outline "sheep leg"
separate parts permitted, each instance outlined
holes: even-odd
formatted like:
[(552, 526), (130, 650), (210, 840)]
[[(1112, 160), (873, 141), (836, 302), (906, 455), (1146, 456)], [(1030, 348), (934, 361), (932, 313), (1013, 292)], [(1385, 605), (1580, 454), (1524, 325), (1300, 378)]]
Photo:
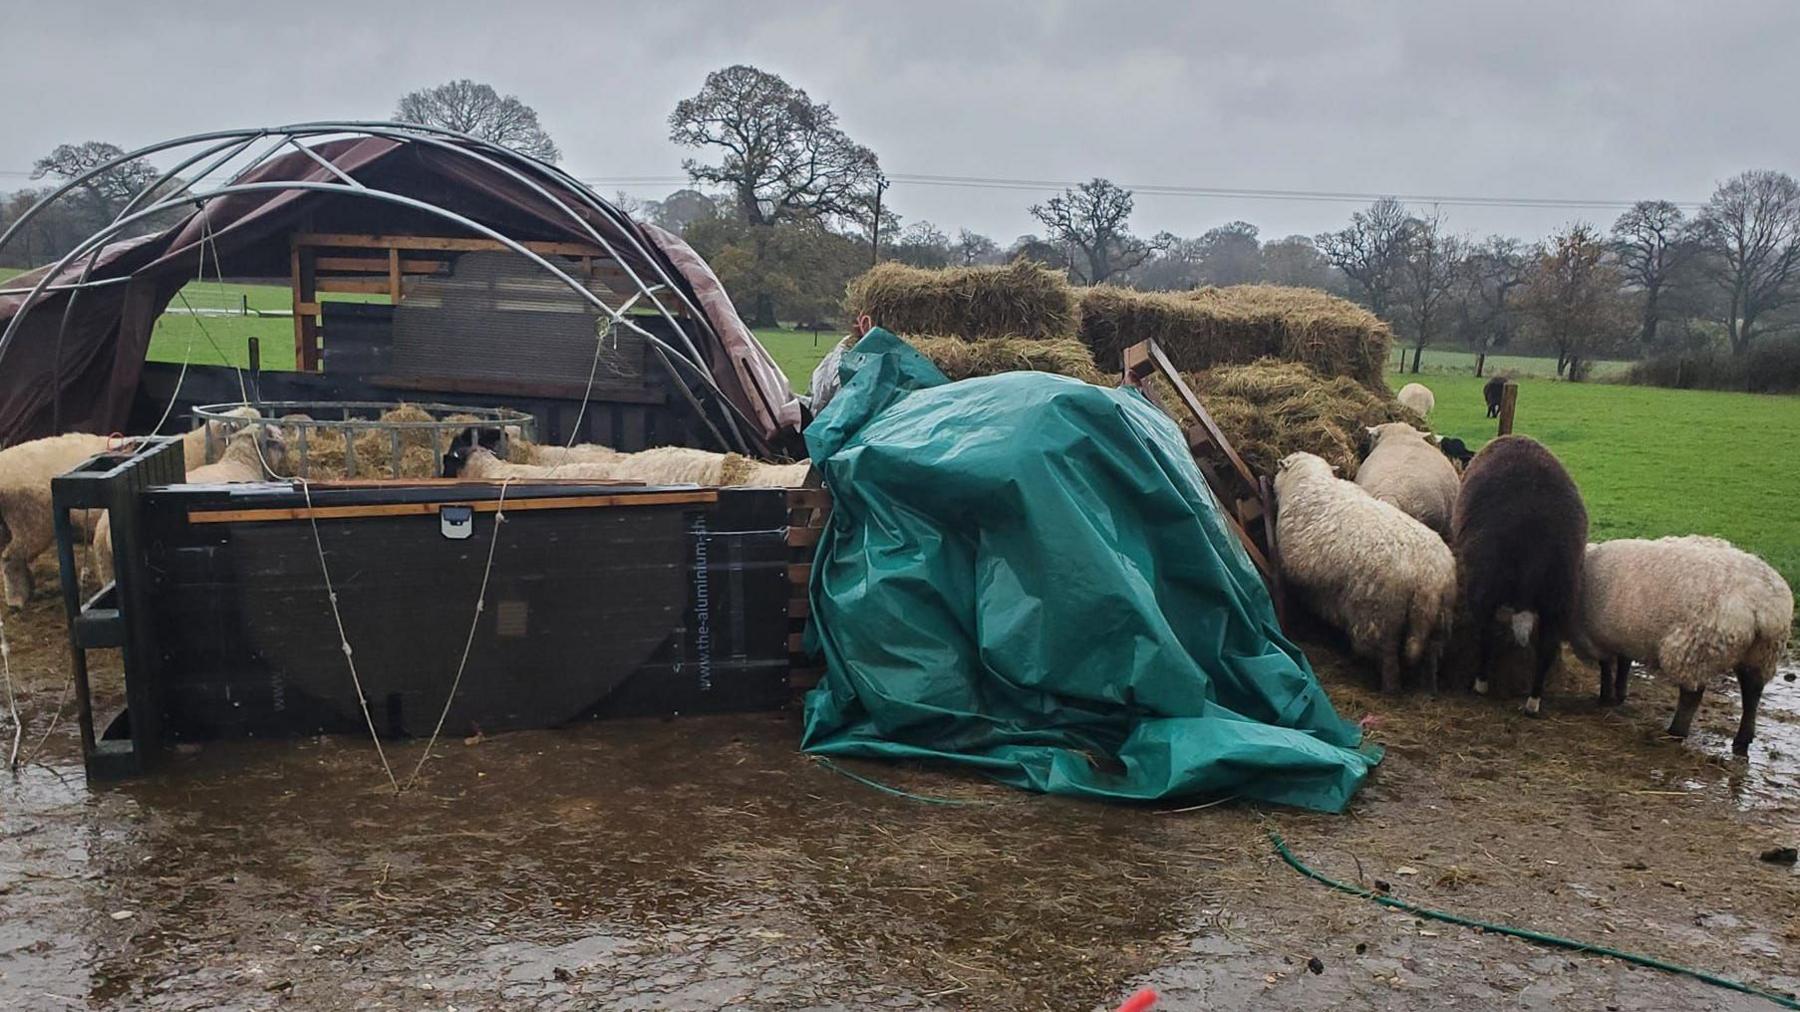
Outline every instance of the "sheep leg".
[(1735, 670), (1740, 686), (1742, 701), (1742, 711), (1739, 728), (1732, 745), (1733, 753), (1740, 756), (1748, 755), (1750, 745), (1754, 737), (1757, 714), (1764, 684), (1761, 670), (1748, 665), (1739, 665)]
[(1667, 733), (1672, 737), (1685, 738), (1689, 735), (1693, 719), (1703, 696), (1704, 686), (1692, 688), (1683, 687), (1680, 691), (1677, 707)]
[(1497, 632), (1496, 628), (1497, 620), (1490, 614), (1485, 616), (1485, 621), (1480, 621), (1478, 638), (1479, 642), (1477, 669), (1472, 686), (1474, 692), (1479, 695), (1486, 695), (1489, 690), (1488, 676), (1495, 647)]
[(1380, 661), (1381, 690), (1385, 693), (1394, 694), (1401, 690), (1401, 676), (1400, 647), (1398, 639), (1390, 637), (1383, 643)]
[(1429, 648), (1421, 661), (1420, 671), (1424, 688), (1431, 696), (1436, 696), (1439, 691), (1439, 672), (1441, 657), (1441, 651)]
[(1632, 659), (1625, 656), (1620, 656), (1615, 659), (1615, 682), (1613, 690), (1613, 703), (1623, 705), (1626, 701), (1629, 678), (1633, 663)]
[(1614, 704), (1613, 691), (1613, 672), (1616, 662), (1614, 658), (1602, 656), (1599, 660), (1599, 676), (1598, 705), (1602, 707)]
[(30, 572), (30, 560), (18, 554), (9, 554), (0, 559), (0, 583), (3, 587), (4, 602), (7, 607), (18, 609), (23, 608), (30, 599), (32, 592), (32, 580)]
[(1555, 637), (1548, 635), (1540, 628), (1536, 634), (1535, 668), (1532, 688), (1524, 706), (1524, 712), (1533, 717), (1541, 715), (1542, 700), (1545, 690), (1549, 671), (1554, 664), (1560, 649), (1560, 644)]

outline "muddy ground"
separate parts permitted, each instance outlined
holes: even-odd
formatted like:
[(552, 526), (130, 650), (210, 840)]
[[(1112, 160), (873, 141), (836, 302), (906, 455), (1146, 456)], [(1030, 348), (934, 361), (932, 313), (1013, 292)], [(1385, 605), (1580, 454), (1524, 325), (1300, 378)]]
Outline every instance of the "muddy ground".
[[(1758, 856), (1800, 842), (1800, 685), (1777, 679), (1767, 694), (1760, 737), (1748, 762), (1729, 757), (1736, 693), (1711, 696), (1692, 740), (1662, 740), (1674, 693), (1641, 677), (1622, 711), (1597, 710), (1592, 671), (1565, 671), (1541, 721), (1519, 716), (1515, 704), (1465, 697), (1383, 700), (1325, 647), (1311, 651), (1343, 713), (1370, 717), (1389, 757), (1344, 817), (1228, 804), (1187, 811), (1111, 807), (1026, 795), (942, 770), (845, 763), (845, 767), (910, 792), (961, 804), (930, 804), (877, 792), (795, 752), (796, 714), (624, 722), (442, 743), (415, 791), (395, 797), (368, 742), (345, 738), (213, 745), (179, 756), (157, 777), (100, 789), (86, 786), (69, 717), (43, 736), (65, 695), (59, 605), (44, 596), (7, 624), (30, 761), (0, 783), (0, 1008), (639, 1009), (781, 1008), (1109, 1009), (1140, 985), (1158, 987), (1167, 1007), (1725, 1009), (1773, 1007), (1757, 999), (1596, 956), (1553, 951), (1384, 909), (1305, 880), (1274, 857), (1265, 831), (1278, 828), (1300, 857), (1340, 880), (1387, 883), (1406, 900), (1671, 959), (1782, 991), (1800, 987), (1800, 872)], [(119, 703), (117, 673), (99, 673), (102, 713)], [(402, 743), (391, 751), (403, 778), (422, 745)]]

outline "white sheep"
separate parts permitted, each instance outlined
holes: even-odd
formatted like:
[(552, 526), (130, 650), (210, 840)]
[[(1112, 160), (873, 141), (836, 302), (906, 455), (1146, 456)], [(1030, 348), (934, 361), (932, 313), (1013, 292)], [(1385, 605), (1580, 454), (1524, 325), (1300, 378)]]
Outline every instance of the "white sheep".
[[(32, 562), (54, 543), (54, 531), (51, 480), (108, 449), (109, 437), (80, 433), (36, 439), (0, 451), (0, 577), (6, 607), (21, 608), (30, 599), (32, 588), (30, 569)], [(90, 511), (77, 511), (76, 522), (85, 530), (91, 526)]]
[[(223, 447), (230, 437), (240, 427), (214, 418), (182, 435), (184, 466), (190, 472), (208, 463), (208, 446)], [(261, 414), (256, 408), (244, 405), (224, 413), (229, 417), (252, 419), (261, 419)]]
[(1379, 662), (1382, 690), (1399, 691), (1403, 665), (1417, 673), (1428, 690), (1437, 691), (1437, 667), (1452, 622), (1457, 590), (1455, 567), (1450, 549), (1440, 537), (1396, 507), (1371, 496), (1357, 484), (1334, 477), (1331, 466), (1316, 455), (1298, 451), (1281, 460), (1275, 480), (1277, 533), (1283, 576), (1303, 591), (1315, 611), (1348, 634), (1356, 654)]
[(1600, 704), (1623, 703), (1632, 661), (1643, 662), (1680, 686), (1680, 700), (1668, 731), (1674, 737), (1686, 737), (1708, 681), (1728, 670), (1737, 675), (1743, 708), (1732, 751), (1744, 756), (1753, 740), (1758, 706), (1765, 683), (1774, 675), (1790, 635), (1794, 605), (1792, 591), (1778, 573), (1764, 561), (1717, 538), (1688, 536), (1657, 539), (1624, 539), (1588, 545), (1584, 559), (1579, 629), (1572, 643), (1580, 656), (1600, 663)]
[(1410, 409), (1422, 419), (1427, 418), (1435, 407), (1435, 397), (1430, 389), (1418, 382), (1410, 382), (1403, 386), (1396, 396), (1399, 403)]
[[(227, 484), (263, 481), (272, 473), (279, 474), (286, 468), (286, 448), (283, 427), (275, 425), (253, 424), (238, 428), (229, 438), (219, 461), (188, 470), (185, 484)], [(91, 571), (102, 585), (114, 578), (114, 552), (109, 511), (97, 511), (100, 515), (95, 523), (90, 552)]]
[(1368, 428), (1372, 449), (1358, 468), (1355, 483), (1376, 498), (1396, 506), (1443, 537), (1448, 538), (1460, 481), (1455, 465), (1425, 435), (1404, 422), (1392, 422)]
[(693, 484), (707, 486), (743, 486), (798, 487), (804, 484), (810, 471), (810, 463), (770, 464), (733, 454), (723, 454), (682, 447), (659, 447), (636, 453), (618, 454), (611, 460), (588, 460), (556, 465), (510, 463), (499, 459), (486, 447), (465, 442), (457, 443), (445, 456), (445, 476), (485, 480), (535, 480), (558, 479), (655, 484)]

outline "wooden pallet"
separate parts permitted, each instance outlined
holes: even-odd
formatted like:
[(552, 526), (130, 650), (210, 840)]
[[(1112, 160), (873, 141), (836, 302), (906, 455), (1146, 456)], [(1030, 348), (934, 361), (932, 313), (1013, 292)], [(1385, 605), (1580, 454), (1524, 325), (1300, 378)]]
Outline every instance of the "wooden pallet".
[(1168, 408), (1148, 381), (1159, 373), (1173, 390), (1183, 409), (1196, 421), (1184, 429), (1189, 448), (1205, 480), (1224, 509), (1225, 518), (1269, 588), (1279, 620), (1286, 624), (1286, 603), (1275, 524), (1275, 500), (1270, 477), (1258, 474), (1243, 461), (1199, 399), (1154, 339), (1128, 347), (1123, 351), (1124, 383), (1138, 389), (1180, 423), (1180, 417)]
[(788, 607), (790, 665), (789, 683), (791, 688), (801, 692), (811, 689), (823, 677), (823, 668), (804, 652), (804, 633), (810, 617), (809, 583), (817, 544), (831, 509), (830, 493), (822, 488), (798, 488), (788, 492), (788, 527), (787, 538), (790, 554), (788, 573), (789, 598)]

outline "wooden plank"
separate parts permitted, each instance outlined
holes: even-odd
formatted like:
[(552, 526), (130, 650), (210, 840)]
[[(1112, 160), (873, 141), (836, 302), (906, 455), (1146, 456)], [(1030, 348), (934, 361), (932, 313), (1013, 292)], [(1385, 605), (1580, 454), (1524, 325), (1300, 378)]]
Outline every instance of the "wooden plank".
[(789, 600), (788, 614), (790, 619), (801, 620), (810, 616), (810, 599), (805, 596), (799, 596)]
[(821, 529), (816, 527), (796, 527), (790, 526), (787, 532), (787, 544), (791, 547), (806, 547), (816, 545), (820, 539)]
[(828, 508), (831, 504), (830, 492), (824, 488), (795, 488), (787, 491), (786, 496), (789, 507), (801, 507)]
[(316, 281), (316, 292), (325, 292), (369, 294), (387, 294), (390, 290), (389, 280), (384, 277), (357, 278), (337, 276), (319, 276)]
[(390, 298), (393, 304), (398, 305), (401, 299), (401, 265), (400, 254), (397, 249), (390, 249), (388, 261), (388, 274)]
[(303, 372), (317, 372), (321, 366), (316, 280), (316, 270), (311, 251), (296, 247), (294, 251), (293, 275), (293, 304), (296, 334), (296, 369)]
[(804, 633), (795, 632), (789, 634), (789, 653), (792, 655), (804, 656)]
[[(399, 251), (389, 250), (390, 256), (385, 258), (377, 257), (321, 256), (315, 258), (316, 270), (359, 273), (384, 274), (389, 272), (393, 258)], [(448, 265), (448, 261), (403, 259), (399, 261), (402, 274), (435, 274), (443, 272)]]
[(1503, 387), (1498, 426), (1498, 435), (1508, 435), (1513, 432), (1515, 412), (1518, 394), (1518, 384), (1514, 381), (1508, 380)]
[[(189, 510), (188, 522), (198, 524), (239, 523), (402, 516), (413, 515), (436, 516), (444, 505), (470, 506), (475, 512), (490, 513), (501, 508), (497, 500), (468, 503), (399, 503), (351, 506), (273, 508), (229, 510)], [(717, 490), (682, 492), (576, 496), (510, 500), (504, 506), (507, 513), (539, 510), (631, 506), (706, 504), (717, 502)], [(532, 485), (555, 483), (533, 478)], [(571, 479), (568, 484), (583, 483)]]
[[(387, 236), (375, 234), (301, 233), (294, 236), (294, 243), (304, 246), (356, 249), (386, 249), (458, 252), (481, 251), (510, 251), (511, 247), (498, 241), (484, 238), (428, 236)], [(603, 263), (613, 263), (612, 259), (603, 248), (593, 244), (573, 242), (525, 241), (520, 244), (535, 253), (561, 256), (590, 257)]]
[(823, 679), (824, 673), (823, 669), (815, 668), (791, 668), (788, 677), (788, 683), (791, 688), (798, 691), (806, 691), (812, 689)]
[(809, 585), (812, 567), (810, 563), (798, 563), (787, 566), (789, 585), (804, 586)]
[[(366, 381), (372, 385), (388, 389), (433, 391), (443, 393), (482, 394), (580, 401), (587, 389), (585, 378), (577, 382), (559, 383), (485, 378), (384, 375), (368, 376)], [(591, 418), (597, 404), (655, 405), (666, 403), (666, 394), (662, 391), (639, 388), (613, 387), (597, 383), (589, 408)], [(611, 445), (611, 440), (601, 436), (594, 440)]]
[(1165, 352), (1153, 341), (1145, 342), (1150, 360), (1163, 373), (1165, 378), (1175, 389), (1184, 406), (1191, 412), (1217, 447), (1226, 457), (1240, 478), (1252, 488), (1257, 486), (1257, 477), (1243, 461), (1174, 366), (1167, 358)]

